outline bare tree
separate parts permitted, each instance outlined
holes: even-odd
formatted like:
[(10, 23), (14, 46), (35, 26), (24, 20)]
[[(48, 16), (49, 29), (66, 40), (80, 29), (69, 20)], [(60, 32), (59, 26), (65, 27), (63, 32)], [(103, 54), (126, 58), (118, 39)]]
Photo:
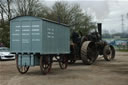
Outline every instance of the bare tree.
[(15, 8), (16, 12), (16, 15), (19, 16), (29, 15), (32, 16), (37, 16), (40, 11), (41, 10), (43, 6), (42, 5), (39, 1), (40, 0), (15, 0), (16, 10)]
[(1, 6), (0, 4), (0, 11), (1, 21), (0, 25), (4, 24), (4, 11), (2, 7)]
[(12, 17), (11, 10), (11, 4), (12, 0), (7, 0), (7, 13), (8, 19), (9, 21)]
[[(1, 12), (3, 15), (5, 14), (8, 17), (8, 21), (12, 18), (12, 9), (11, 9), (11, 4), (12, 4), (13, 0), (2, 0), (0, 1), (0, 8), (1, 8)], [(3, 17), (3, 18), (5, 18)], [(3, 20), (4, 20), (4, 19)]]
[(4, 5), (2, 1), (0, 1), (0, 9), (1, 21), (1, 25), (4, 24), (4, 11), (5, 13)]

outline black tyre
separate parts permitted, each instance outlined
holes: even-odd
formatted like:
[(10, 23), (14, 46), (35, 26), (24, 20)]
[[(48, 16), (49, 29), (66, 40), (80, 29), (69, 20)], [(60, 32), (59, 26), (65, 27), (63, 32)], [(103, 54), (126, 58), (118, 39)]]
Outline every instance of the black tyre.
[(29, 71), (29, 66), (19, 66), (18, 63), (18, 56), (16, 56), (16, 66), (18, 70), (21, 74), (23, 74), (27, 73), (28, 69)]
[(114, 59), (115, 57), (115, 50), (113, 46), (111, 45), (106, 45), (104, 48), (103, 52), (103, 56), (106, 61), (110, 61)]
[(86, 41), (82, 44), (81, 51), (81, 58), (84, 64), (89, 65), (93, 64), (96, 60), (98, 56), (98, 53), (97, 52), (95, 43), (90, 41)]

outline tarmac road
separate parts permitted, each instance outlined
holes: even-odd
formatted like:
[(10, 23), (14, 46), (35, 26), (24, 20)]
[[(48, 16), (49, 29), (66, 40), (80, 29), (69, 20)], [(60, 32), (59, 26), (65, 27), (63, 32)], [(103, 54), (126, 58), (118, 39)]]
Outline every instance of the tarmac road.
[(54, 63), (51, 72), (47, 75), (42, 75), (40, 71), (40, 67), (39, 66), (35, 67), (31, 67), (27, 73), (23, 75), (18, 72), (16, 68), (15, 61), (0, 61), (0, 85), (128, 85), (128, 52), (117, 52), (116, 55), (116, 59), (110, 62), (105, 61), (102, 57), (99, 57), (96, 62), (92, 65), (88, 66), (87, 65), (83, 65), (81, 61), (79, 61), (75, 64), (73, 65), (69, 65), (67, 69), (65, 70), (61, 70), (59, 67), (58, 63)]

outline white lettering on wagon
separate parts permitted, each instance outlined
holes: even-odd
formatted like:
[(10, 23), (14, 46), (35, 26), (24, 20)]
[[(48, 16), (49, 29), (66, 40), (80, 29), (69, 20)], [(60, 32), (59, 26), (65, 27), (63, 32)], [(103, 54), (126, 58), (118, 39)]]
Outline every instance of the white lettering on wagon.
[(41, 31), (38, 29), (32, 29), (32, 31)]
[(22, 33), (22, 35), (31, 35), (28, 33)]
[(51, 32), (48, 32), (48, 34), (51, 34)]
[(15, 39), (11, 41), (15, 42), (19, 42), (21, 40)]
[(18, 32), (21, 31), (17, 29), (14, 31)]
[(27, 25), (24, 25), (21, 27), (26, 27), (26, 28), (31, 26)]
[(40, 35), (40, 33), (32, 33), (32, 35)]
[(15, 33), (16, 34), (11, 34), (14, 36), (19, 36), (19, 34)]
[(54, 35), (54, 32), (48, 32), (48, 34)]
[(47, 38), (54, 38), (54, 29), (52, 28), (47, 28)]
[(50, 35), (46, 36), (49, 38), (54, 38), (54, 36), (48, 36)]
[(32, 25), (32, 27), (39, 27), (39, 25)]
[(28, 29), (23, 29), (25, 30), (21, 30), (24, 31), (31, 31)]
[(54, 31), (54, 29), (52, 28), (47, 28), (48, 31)]
[(52, 37), (48, 35), (47, 37), (50, 38)]
[(16, 28), (20, 28), (20, 26), (16, 26)]
[(32, 39), (32, 41), (40, 41), (40, 39)]
[(16, 28), (25, 27), (36, 27), (34, 28), (39, 27), (41, 26), (37, 25), (31, 25), (33, 26), (27, 25), (21, 25), (23, 26), (18, 25), (17, 27), (16, 25)]

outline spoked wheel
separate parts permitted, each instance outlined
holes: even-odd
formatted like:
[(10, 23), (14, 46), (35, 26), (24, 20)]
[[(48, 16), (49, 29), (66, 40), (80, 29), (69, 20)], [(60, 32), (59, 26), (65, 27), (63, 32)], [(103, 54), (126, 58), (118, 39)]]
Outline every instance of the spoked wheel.
[(50, 72), (52, 65), (52, 58), (49, 56), (41, 56), (40, 59), (40, 66), (41, 72), (45, 75)]
[(29, 66), (19, 66), (18, 63), (18, 56), (16, 56), (16, 65), (18, 70), (21, 74), (25, 74), (29, 69)]
[(61, 56), (60, 57), (59, 64), (61, 69), (66, 69), (68, 64), (68, 61), (67, 56), (63, 56), (65, 55)]
[(114, 47), (110, 45), (106, 45), (104, 48), (103, 52), (103, 56), (106, 61), (110, 61), (114, 59), (115, 57), (115, 51)]
[(81, 48), (81, 58), (84, 64), (89, 65), (93, 64), (97, 58), (98, 56), (98, 52), (97, 54), (95, 43), (89, 41), (85, 41), (87, 42), (84, 42)]

